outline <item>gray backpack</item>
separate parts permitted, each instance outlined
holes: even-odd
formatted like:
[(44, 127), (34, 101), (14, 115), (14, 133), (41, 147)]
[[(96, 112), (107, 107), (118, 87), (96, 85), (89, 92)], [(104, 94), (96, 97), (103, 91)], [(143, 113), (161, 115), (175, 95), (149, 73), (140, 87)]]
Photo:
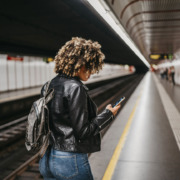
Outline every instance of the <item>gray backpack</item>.
[(49, 145), (49, 137), (51, 132), (49, 126), (49, 111), (47, 105), (49, 101), (53, 98), (54, 94), (54, 89), (47, 90), (49, 89), (49, 85), (51, 81), (50, 80), (47, 84), (45, 91), (45, 95), (33, 103), (33, 104), (29, 113), (26, 128), (26, 132), (25, 145), (27, 150), (30, 151), (38, 151), (40, 157), (43, 157)]

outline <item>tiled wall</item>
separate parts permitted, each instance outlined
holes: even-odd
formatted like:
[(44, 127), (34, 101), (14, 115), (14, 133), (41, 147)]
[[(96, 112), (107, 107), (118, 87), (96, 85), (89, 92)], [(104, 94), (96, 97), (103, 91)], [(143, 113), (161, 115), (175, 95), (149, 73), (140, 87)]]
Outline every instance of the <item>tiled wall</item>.
[(4, 91), (20, 89), (33, 87), (41, 85), (47, 80), (52, 78), (55, 74), (53, 71), (54, 67), (54, 63), (53, 62), (49, 63), (43, 62), (43, 58), (37, 57), (31, 57), (25, 56), (23, 57), (23, 61), (7, 60), (7, 55), (4, 55), (0, 54), (0, 92)]
[[(43, 85), (44, 83), (52, 78), (56, 75), (54, 72), (54, 62), (47, 63), (42, 60), (44, 59), (40, 57), (36, 57), (24, 56), (22, 61), (16, 60), (8, 60), (8, 56), (4, 54), (0, 54), (0, 92), (5, 92), (7, 91), (21, 89), (35, 87)], [(105, 64), (102, 70), (97, 74), (92, 75), (90, 79), (86, 82), (84, 83), (91, 83), (95, 81), (107, 79), (125, 75), (132, 73), (134, 72), (132, 70), (130, 73), (128, 66), (113, 65), (109, 64)]]

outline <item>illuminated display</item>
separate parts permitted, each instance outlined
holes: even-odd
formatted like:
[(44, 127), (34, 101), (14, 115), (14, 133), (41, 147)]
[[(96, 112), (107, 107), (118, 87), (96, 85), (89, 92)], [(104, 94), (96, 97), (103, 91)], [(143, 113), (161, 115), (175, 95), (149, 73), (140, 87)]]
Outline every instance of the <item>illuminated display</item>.
[(157, 60), (170, 59), (170, 61), (173, 57), (173, 55), (171, 54), (150, 54), (149, 57), (151, 60)]

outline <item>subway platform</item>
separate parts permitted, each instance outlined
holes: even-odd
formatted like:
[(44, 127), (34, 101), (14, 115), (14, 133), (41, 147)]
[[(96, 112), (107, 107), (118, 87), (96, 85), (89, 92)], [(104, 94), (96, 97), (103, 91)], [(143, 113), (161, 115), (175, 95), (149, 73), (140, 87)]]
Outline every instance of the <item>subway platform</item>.
[[(17, 100), (26, 98), (40, 95), (40, 93), (42, 86), (46, 81), (42, 84), (42, 85), (34, 87), (29, 87), (29, 88), (13, 90), (13, 91), (0, 92), (0, 103), (6, 103), (8, 102)], [(134, 73), (127, 71), (121, 71), (117, 73), (112, 73), (110, 70), (109, 75), (107, 72), (100, 74), (96, 75), (92, 75), (92, 77), (86, 82), (82, 82), (87, 85), (89, 84), (96, 83), (100, 81), (108, 80), (117, 78), (130, 75)]]
[[(144, 78), (129, 99), (121, 111), (117, 116), (109, 129), (102, 139), (102, 147), (100, 152), (91, 154), (90, 159), (91, 167), (95, 180), (162, 180), (180, 180), (180, 116), (178, 103), (178, 98), (180, 90), (179, 86), (172, 87), (172, 84), (168, 83), (163, 84), (155, 73), (148, 72), (144, 77)], [(167, 90), (170, 88), (171, 92)]]

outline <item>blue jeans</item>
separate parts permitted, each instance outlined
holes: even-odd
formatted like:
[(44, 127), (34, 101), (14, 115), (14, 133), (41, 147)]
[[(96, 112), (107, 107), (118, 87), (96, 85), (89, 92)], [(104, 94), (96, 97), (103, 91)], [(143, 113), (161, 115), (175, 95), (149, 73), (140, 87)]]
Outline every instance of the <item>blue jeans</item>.
[(90, 167), (88, 159), (88, 155), (83, 153), (65, 152), (54, 150), (53, 148), (49, 148), (46, 152), (42, 159), (40, 160), (39, 164), (39, 168), (40, 172), (44, 179), (45, 180), (71, 180), (93, 180), (93, 178)]

